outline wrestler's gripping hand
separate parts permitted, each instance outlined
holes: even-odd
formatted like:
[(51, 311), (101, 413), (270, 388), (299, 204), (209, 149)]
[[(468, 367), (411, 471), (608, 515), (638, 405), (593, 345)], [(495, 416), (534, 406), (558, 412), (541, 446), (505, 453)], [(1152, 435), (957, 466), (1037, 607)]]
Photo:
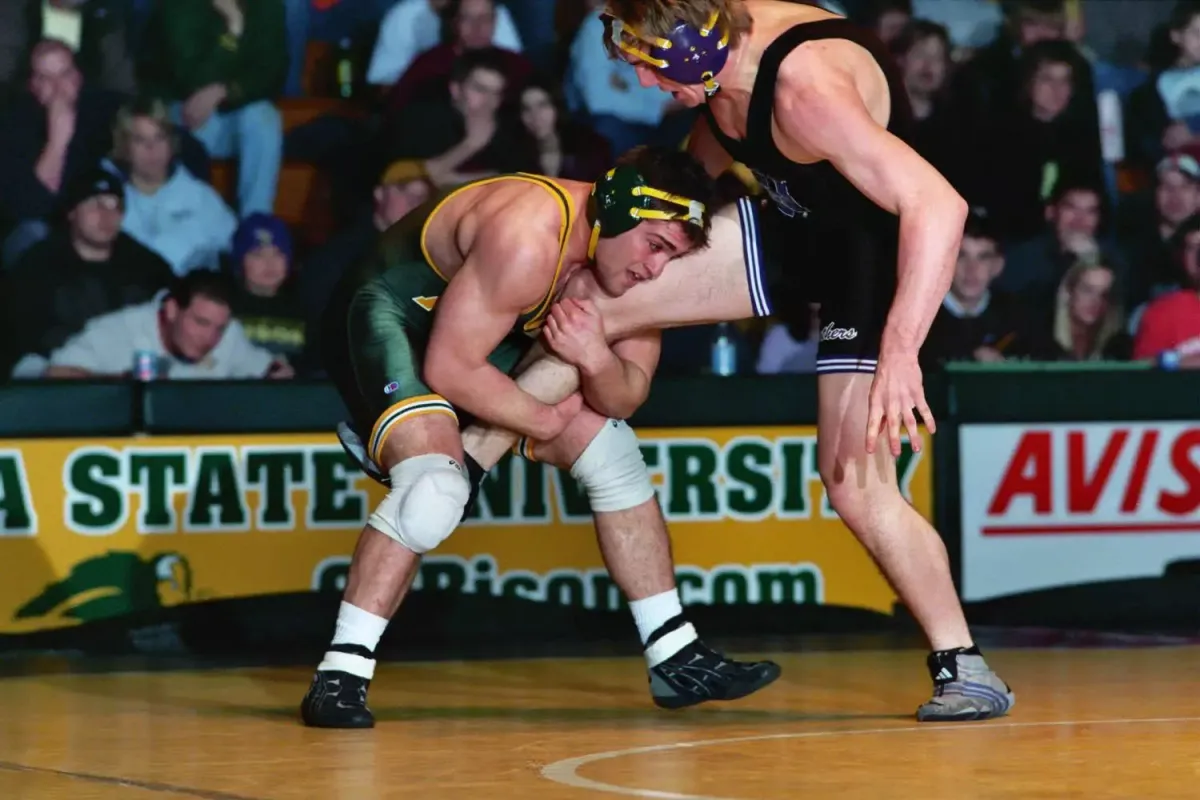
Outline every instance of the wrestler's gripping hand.
[(869, 414), (866, 435), (866, 451), (873, 454), (881, 433), (886, 429), (892, 455), (897, 458), (901, 453), (901, 422), (904, 426), (914, 452), (920, 452), (922, 440), (914, 409), (918, 412), (931, 434), (936, 432), (936, 424), (925, 398), (921, 371), (916, 353), (899, 350), (881, 352), (869, 395)]
[(602, 319), (596, 307), (590, 300), (566, 297), (561, 300), (552, 308), (544, 326), (543, 333), (548, 347), (560, 358), (586, 372), (594, 371), (595, 365), (603, 365), (612, 355), (606, 337)]

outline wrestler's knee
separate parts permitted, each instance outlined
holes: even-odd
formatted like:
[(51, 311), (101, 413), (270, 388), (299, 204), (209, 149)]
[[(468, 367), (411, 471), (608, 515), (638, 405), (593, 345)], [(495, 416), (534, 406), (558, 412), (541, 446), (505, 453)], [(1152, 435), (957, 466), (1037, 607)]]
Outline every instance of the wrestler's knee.
[(654, 497), (655, 492), (635, 432), (626, 422), (618, 420), (607, 420), (571, 466), (571, 474), (587, 491), (590, 505), (594, 512), (611, 512), (627, 510), (641, 505)]
[(434, 549), (453, 533), (461, 519), (471, 491), (466, 469), (458, 460), (445, 455), (428, 454), (409, 458), (396, 463), (390, 471), (391, 489), (367, 521), (370, 525), (415, 553), (422, 554)]

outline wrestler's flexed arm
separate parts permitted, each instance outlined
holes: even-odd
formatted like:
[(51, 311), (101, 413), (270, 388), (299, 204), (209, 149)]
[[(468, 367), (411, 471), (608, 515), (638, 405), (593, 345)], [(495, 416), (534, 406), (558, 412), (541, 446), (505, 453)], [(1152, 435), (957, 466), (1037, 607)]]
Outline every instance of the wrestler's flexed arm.
[(551, 438), (563, 429), (573, 414), (544, 403), (521, 390), (511, 378), (487, 362), (489, 355), (511, 330), (519, 315), (542, 296), (559, 257), (555, 238), (529, 235), (528, 226), (514, 225), (506, 214), (493, 217), (476, 232), (467, 258), (440, 297), (424, 363), (424, 377), (429, 386), (453, 404), (488, 422), (535, 438)]

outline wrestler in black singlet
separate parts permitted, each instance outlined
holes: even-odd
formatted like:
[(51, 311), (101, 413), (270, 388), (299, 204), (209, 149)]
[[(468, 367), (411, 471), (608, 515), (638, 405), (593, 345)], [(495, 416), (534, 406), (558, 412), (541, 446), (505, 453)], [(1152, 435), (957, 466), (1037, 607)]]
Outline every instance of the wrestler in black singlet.
[(863, 46), (880, 65), (888, 82), (891, 107), (887, 131), (907, 142), (912, 125), (911, 110), (900, 79), (884, 46), (873, 34), (842, 18), (798, 24), (781, 35), (763, 52), (750, 101), (745, 140), (732, 139), (721, 131), (708, 106), (703, 106), (711, 130), (730, 155), (752, 171), (773, 202), (761, 215), (762, 279), (769, 299), (765, 307), (776, 314), (794, 312), (793, 303), (821, 302), (821, 329), (817, 366), (818, 373), (875, 371), (882, 333), (896, 286), (900, 220), (865, 196), (827, 161), (804, 165), (788, 160), (777, 148), (771, 131), (777, 75), (781, 63), (794, 48), (810, 40), (845, 39)]

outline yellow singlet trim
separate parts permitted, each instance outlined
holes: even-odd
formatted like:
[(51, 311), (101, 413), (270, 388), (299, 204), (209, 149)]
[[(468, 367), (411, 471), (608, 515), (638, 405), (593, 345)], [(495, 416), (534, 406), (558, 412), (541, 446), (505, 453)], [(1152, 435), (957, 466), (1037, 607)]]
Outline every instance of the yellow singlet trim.
[(540, 186), (548, 191), (558, 202), (562, 215), (560, 225), (558, 261), (548, 290), (541, 300), (522, 311), (522, 315), (534, 314), (532, 318), (525, 323), (524, 330), (529, 331), (537, 328), (543, 316), (547, 313), (556, 293), (557, 283), (561, 274), (570, 228), (575, 216), (575, 204), (570, 194), (553, 180), (547, 177), (525, 173), (517, 173), (482, 179), (462, 186), (452, 191), (436, 205), (422, 227), (420, 242), (422, 253), (428, 265), (443, 281), (449, 282), (444, 273), (433, 261), (427, 243), (427, 236), (430, 224), (445, 205), (464, 191), (481, 186), (506, 180), (522, 181)]

